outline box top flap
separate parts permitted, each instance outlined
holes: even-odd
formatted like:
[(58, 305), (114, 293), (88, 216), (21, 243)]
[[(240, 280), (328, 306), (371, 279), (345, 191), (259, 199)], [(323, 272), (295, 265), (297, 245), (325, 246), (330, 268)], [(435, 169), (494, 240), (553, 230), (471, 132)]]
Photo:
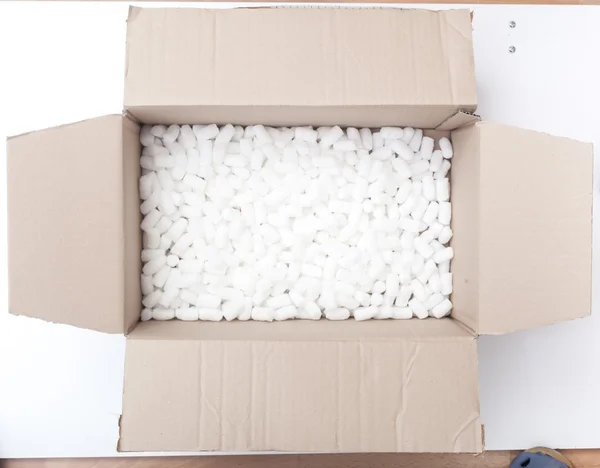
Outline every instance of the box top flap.
[(370, 106), (373, 113), (378, 106), (426, 107), (445, 108), (445, 117), (428, 126), (433, 128), (460, 109), (473, 110), (476, 105), (476, 94), (470, 16), (468, 10), (430, 11), (426, 10), (372, 9), (318, 7), (314, 8), (187, 9), (163, 8), (131, 8), (128, 22), (125, 88), (125, 108), (151, 120), (153, 107), (168, 106), (173, 119), (177, 120), (176, 109), (183, 113), (191, 107), (238, 107), (261, 106), (263, 120), (270, 117), (264, 113), (264, 107), (284, 108), (288, 107), (315, 108), (315, 122), (323, 107)]
[[(478, 297), (471, 307), (479, 311), (464, 323), (481, 334), (497, 334), (579, 318), (591, 313), (592, 210), (593, 149), (591, 144), (507, 126), (484, 122), (453, 132), (453, 141), (461, 147), (455, 154), (469, 158), (466, 141), (470, 141), (471, 162), (478, 172), (477, 193), (471, 193), (474, 202), (466, 203), (460, 192), (452, 207), (461, 219), (453, 218), (456, 223), (465, 223), (464, 211), (468, 204), (474, 212), (478, 229), (478, 238), (467, 248), (478, 253), (476, 259), (471, 253), (471, 266), (466, 258), (459, 259), (461, 244), (456, 244), (456, 261), (453, 266), (456, 299), (468, 292), (460, 290), (461, 284), (468, 283), (479, 286), (469, 293)], [(463, 165), (455, 160), (453, 177), (460, 177)], [(455, 234), (456, 243), (460, 242), (459, 234)]]
[(11, 313), (111, 333), (125, 332), (123, 308), (123, 227), (122, 136), (123, 116), (110, 115), (62, 126), (29, 133), (10, 138), (7, 143), (8, 199), (8, 217), (9, 309)]
[[(442, 320), (464, 338), (428, 341), (402, 335), (385, 341), (369, 338), (340, 341), (205, 340), (127, 339), (123, 410), (119, 451), (185, 451), (212, 450), (232, 452), (264, 451), (333, 452), (481, 452), (482, 444), (477, 388), (477, 363), (476, 340), (451, 320)], [(189, 323), (190, 328), (232, 328), (235, 323)], [(137, 326), (132, 335), (141, 327), (161, 329), (170, 324), (148, 322)], [(399, 331), (407, 322), (394, 321), (384, 325)], [(316, 327), (346, 325), (321, 322), (308, 324)], [(267, 327), (280, 324), (257, 324)]]

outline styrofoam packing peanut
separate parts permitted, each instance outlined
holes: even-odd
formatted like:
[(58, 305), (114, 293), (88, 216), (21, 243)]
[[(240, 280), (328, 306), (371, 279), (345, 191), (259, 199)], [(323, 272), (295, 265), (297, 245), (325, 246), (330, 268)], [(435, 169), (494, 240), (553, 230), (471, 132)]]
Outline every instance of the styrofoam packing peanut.
[(451, 163), (447, 160), (444, 159), (441, 164), (440, 169), (435, 172), (434, 173), (434, 179), (439, 180), (437, 179), (445, 178), (447, 175), (451, 167)]
[(427, 310), (423, 304), (422, 302), (415, 298), (412, 298), (408, 303), (408, 304), (414, 315), (420, 319), (423, 319), (428, 317), (429, 315)]
[(175, 310), (166, 308), (154, 308), (152, 311), (152, 317), (154, 320), (165, 321), (175, 318)]
[(447, 247), (441, 250), (440, 250), (433, 255), (433, 261), (437, 264), (447, 261), (452, 259), (454, 255), (454, 252), (452, 247)]
[(446, 246), (452, 238), (449, 175), (453, 150), (447, 137), (436, 141), (414, 128), (386, 127), (373, 132), (369, 129), (330, 127), (273, 128), (260, 125), (245, 127), (229, 125), (143, 126), (140, 135), (143, 148), (140, 164), (143, 169), (139, 187), (143, 237), (142, 268), (143, 321), (158, 317), (164, 320), (273, 320), (326, 318), (340, 320), (358, 312), (358, 318), (395, 319), (447, 315), (451, 310), (452, 276), (449, 269), (454, 250)]
[(330, 320), (345, 320), (349, 318), (350, 317), (350, 313), (348, 309), (344, 308), (334, 308), (325, 311), (325, 317)]
[(450, 224), (451, 218), (451, 206), (450, 202), (440, 202), (439, 204), (438, 219), (441, 224), (447, 226)]

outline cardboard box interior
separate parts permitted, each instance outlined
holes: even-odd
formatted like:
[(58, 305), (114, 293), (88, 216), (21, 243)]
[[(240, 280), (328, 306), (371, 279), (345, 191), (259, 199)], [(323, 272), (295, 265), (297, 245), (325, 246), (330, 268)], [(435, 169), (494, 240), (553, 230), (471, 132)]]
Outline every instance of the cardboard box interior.
[[(132, 8), (128, 21), (125, 116), (113, 115), (15, 137), (8, 141), (9, 205), (9, 284), (11, 313), (128, 336), (120, 449), (126, 451), (153, 450), (224, 450), (478, 452), (483, 448), (477, 393), (476, 335), (511, 331), (586, 316), (590, 311), (592, 145), (481, 121), (471, 115), (476, 99), (469, 11), (314, 9), (245, 9), (224, 11)], [(451, 176), (454, 293), (452, 317), (440, 320), (256, 323), (152, 322), (138, 323), (141, 306), (140, 284), (139, 123), (188, 123), (369, 126), (408, 125), (450, 133), (455, 151)]]

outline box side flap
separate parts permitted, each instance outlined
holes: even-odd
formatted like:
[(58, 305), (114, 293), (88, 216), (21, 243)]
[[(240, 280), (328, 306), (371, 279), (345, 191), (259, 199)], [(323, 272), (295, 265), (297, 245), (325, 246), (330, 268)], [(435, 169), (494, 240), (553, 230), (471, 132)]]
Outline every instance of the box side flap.
[(140, 159), (142, 150), (140, 139), (140, 126), (128, 117), (123, 117), (123, 221), (124, 243), (124, 332), (129, 331), (139, 320), (141, 313), (141, 303), (142, 299), (140, 281), (142, 268), (140, 254), (142, 247), (142, 240), (140, 227), (141, 219), (138, 182), (141, 174)]
[(428, 341), (469, 340), (474, 336), (466, 331), (453, 319), (442, 320), (418, 320), (372, 321), (358, 322), (353, 320), (341, 321), (310, 321), (298, 320), (268, 323), (252, 321), (244, 322), (236, 321), (219, 323), (207, 322), (184, 322), (175, 320), (166, 322), (149, 321), (139, 323), (129, 335), (129, 340), (192, 340), (215, 341), (334, 341), (338, 342), (362, 340), (396, 340), (400, 338)]
[(30, 133), (10, 138), (7, 145), (8, 199), (8, 217), (9, 309), (11, 313), (111, 333), (124, 332), (123, 309), (123, 219), (122, 116), (110, 115), (77, 123)]
[(448, 131), (453, 130), (469, 125), (473, 124), (481, 120), (479, 116), (470, 112), (460, 111), (449, 118), (436, 128), (436, 130), (443, 130)]
[(441, 341), (423, 342), (400, 339), (388, 342), (366, 341), (320, 341), (312, 342), (161, 340), (127, 340), (123, 411), (119, 448), (123, 451), (172, 451), (211, 450), (233, 452), (260, 451), (329, 452), (481, 452), (482, 445), (477, 388), (477, 365), (476, 340), (472, 337), (467, 341)]
[(479, 238), (480, 186), (479, 182), (480, 150), (479, 128), (476, 124), (459, 129), (452, 131), (451, 136), (454, 149), (454, 154), (450, 176), (451, 183), (452, 217), (451, 226), (454, 233), (451, 243), (455, 253), (452, 263), (453, 283), (452, 301), (454, 306), (452, 316), (474, 331), (479, 329)]
[(480, 198), (479, 265), (480, 269), (479, 302), (479, 333), (501, 333), (564, 321), (589, 315), (591, 306), (592, 204), (593, 149), (591, 144), (512, 127), (488, 123), (480, 123)]
[(446, 106), (452, 109), (444, 119), (461, 109), (472, 110), (477, 106), (470, 18), (468, 10), (431, 11), (421, 10), (330, 8), (305, 8), (226, 9), (222, 10), (158, 8), (148, 9), (132, 8), (128, 19), (125, 88), (125, 107), (137, 115), (142, 106), (262, 106), (268, 110), (274, 107), (370, 106), (400, 106), (413, 107)]

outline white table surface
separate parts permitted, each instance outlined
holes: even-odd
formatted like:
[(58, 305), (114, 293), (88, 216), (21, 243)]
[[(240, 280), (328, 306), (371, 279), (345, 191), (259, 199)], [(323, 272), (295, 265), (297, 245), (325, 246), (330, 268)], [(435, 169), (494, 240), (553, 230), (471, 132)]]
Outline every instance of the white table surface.
[[(4, 310), (0, 311), (0, 457), (115, 456), (121, 401), (125, 339), (121, 336), (103, 334), (11, 315)], [(480, 114), (486, 119), (594, 142), (600, 149), (600, 7), (475, 6), (474, 38)], [(125, 23), (127, 4), (50, 4), (9, 2), (0, 4), (0, 137), (122, 110)], [(540, 444), (571, 448), (600, 447), (600, 341), (598, 231), (596, 224), (594, 239), (594, 316), (574, 322), (496, 337), (481, 337), (479, 354), (481, 405), (487, 449), (513, 449)], [(0, 164), (0, 242), (6, 244), (6, 166)], [(0, 251), (0, 304), (7, 304), (6, 251)], [(600, 220), (598, 196), (595, 190), (595, 218)], [(509, 28), (509, 21), (516, 21), (516, 28)], [(516, 47), (516, 53), (509, 53), (509, 46)], [(598, 170), (594, 182), (598, 188)]]

